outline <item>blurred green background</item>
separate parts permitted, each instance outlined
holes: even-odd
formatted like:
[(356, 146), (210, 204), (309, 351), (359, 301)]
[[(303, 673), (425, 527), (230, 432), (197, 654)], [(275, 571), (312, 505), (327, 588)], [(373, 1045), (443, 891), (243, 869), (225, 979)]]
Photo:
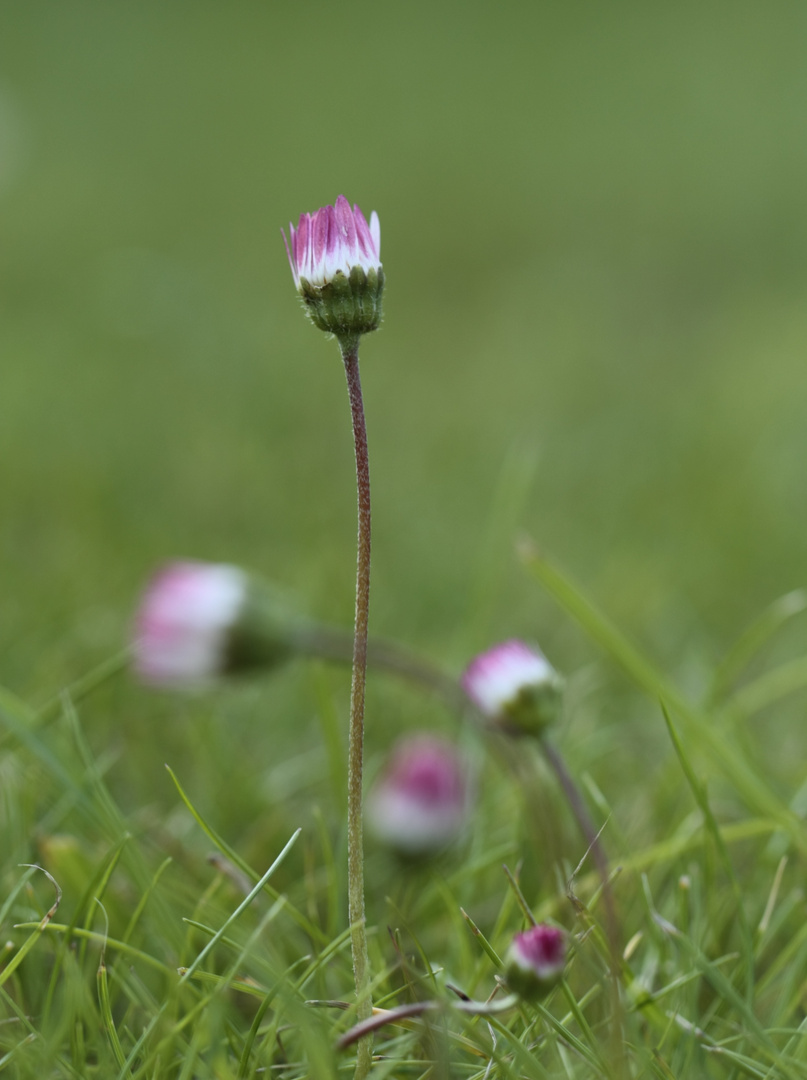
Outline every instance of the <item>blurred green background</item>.
[[(805, 582), (807, 349), (807, 7), (792, 3), (409, 3), (405, 5), (243, 2), (27, 3), (3, 7), (0, 60), (0, 682), (38, 701), (121, 646), (143, 581), (168, 556), (240, 562), (267, 574), (311, 613), (348, 626), (353, 615), (355, 499), (347, 397), (337, 347), (306, 323), (294, 291), (279, 228), (343, 193), (381, 218), (387, 321), (362, 349), (374, 489), (373, 627), (459, 668), (471, 653), (507, 635), (538, 639), (558, 666), (574, 671), (594, 652), (519, 567), (513, 537), (527, 530), (635, 636), (692, 683), (764, 604)], [(185, 707), (124, 684), (93, 737), (148, 735), (156, 763), (185, 743), (188, 730), (161, 722)], [(271, 700), (243, 691), (264, 724), (298, 720), (300, 687), (290, 674)], [(385, 713), (388, 725), (418, 722), (404, 703)], [(211, 719), (203, 738), (227, 740)]]

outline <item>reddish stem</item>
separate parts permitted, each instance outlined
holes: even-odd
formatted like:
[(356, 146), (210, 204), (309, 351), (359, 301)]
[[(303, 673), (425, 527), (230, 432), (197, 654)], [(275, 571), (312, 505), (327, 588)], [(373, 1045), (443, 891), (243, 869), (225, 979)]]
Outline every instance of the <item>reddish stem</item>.
[[(342, 350), (351, 408), (356, 460), (358, 512), (357, 575), (348, 759), (348, 911), (350, 924), (354, 974), (358, 999), (357, 1014), (361, 1022), (372, 1016), (372, 1003), (369, 991), (370, 976), (365, 924), (362, 794), (364, 720), (370, 577), (371, 526), (369, 461), (357, 345)], [(358, 1043), (356, 1080), (366, 1075), (372, 1063), (372, 1037), (370, 1033)]]

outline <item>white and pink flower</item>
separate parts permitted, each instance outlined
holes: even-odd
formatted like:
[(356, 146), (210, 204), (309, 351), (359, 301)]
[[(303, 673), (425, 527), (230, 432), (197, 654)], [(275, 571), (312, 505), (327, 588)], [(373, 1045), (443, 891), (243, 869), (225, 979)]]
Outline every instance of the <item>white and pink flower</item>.
[(185, 688), (206, 684), (224, 671), (227, 663), (228, 638), (245, 604), (247, 593), (247, 574), (233, 566), (184, 561), (169, 564), (154, 577), (147, 588), (136, 616), (134, 646), (134, 668), (144, 682), (156, 685)]
[(559, 708), (562, 680), (543, 654), (519, 640), (511, 640), (494, 647), (476, 657), (470, 664), (462, 676), (462, 686), (467, 696), (487, 719), (495, 723), (527, 732), (538, 732), (555, 718)]
[(521, 996), (532, 999), (542, 996), (559, 981), (565, 968), (567, 953), (567, 940), (564, 931), (548, 924), (539, 924), (515, 935), (506, 958), (506, 979), (510, 987)]
[(471, 800), (471, 786), (463, 759), (453, 745), (430, 735), (422, 734), (401, 739), (394, 747), (384, 771), (367, 796), (366, 819), (369, 828), (380, 840), (404, 854), (415, 856), (431, 854), (443, 849), (460, 836), (468, 820)]
[(326, 206), (312, 213), (302, 213), (296, 229), (290, 222), (288, 240), (283, 236), (296, 287), (301, 290), (301, 280), (307, 281), (311, 286), (320, 287), (332, 281), (340, 270), (348, 278), (352, 268), (358, 267), (368, 274), (373, 270), (377, 272), (381, 269), (380, 254), (380, 224), (375, 210), (371, 213), (369, 226), (358, 204), (351, 207), (344, 195), (339, 195), (334, 206)]

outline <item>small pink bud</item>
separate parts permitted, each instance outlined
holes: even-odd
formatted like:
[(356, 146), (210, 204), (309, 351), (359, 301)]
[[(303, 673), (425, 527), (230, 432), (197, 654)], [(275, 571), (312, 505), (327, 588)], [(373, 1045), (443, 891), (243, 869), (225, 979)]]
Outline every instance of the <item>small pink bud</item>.
[(365, 818), (370, 829), (379, 839), (407, 855), (429, 855), (442, 849), (458, 838), (467, 822), (470, 808), (470, 785), (462, 759), (451, 744), (425, 734), (401, 739), (394, 748), (384, 771), (368, 794)]
[(253, 583), (245, 572), (234, 566), (185, 561), (168, 564), (156, 575), (147, 587), (136, 616), (133, 649), (135, 670), (144, 682), (154, 685), (184, 689), (205, 685), (224, 673), (246, 667), (273, 666), (290, 651), (284, 624), (266, 591)]
[(322, 330), (335, 334), (338, 339), (356, 340), (361, 334), (377, 329), (381, 321), (384, 274), (380, 258), (380, 225), (376, 212), (371, 213), (369, 226), (358, 204), (351, 208), (347, 199), (341, 194), (335, 204), (300, 216), (297, 228), (289, 224), (289, 239), (283, 235), (295, 285), (313, 322)]
[(522, 997), (536, 999), (547, 993), (561, 979), (565, 966), (567, 949), (566, 934), (561, 930), (547, 924), (539, 924), (515, 936), (508, 952), (506, 964), (506, 980), (509, 986)]
[(511, 640), (492, 648), (474, 659), (464, 673), (461, 680), (464, 691), (485, 717), (499, 726), (524, 733), (538, 734), (557, 717), (560, 708), (562, 680), (539, 650), (531, 648), (519, 640)]

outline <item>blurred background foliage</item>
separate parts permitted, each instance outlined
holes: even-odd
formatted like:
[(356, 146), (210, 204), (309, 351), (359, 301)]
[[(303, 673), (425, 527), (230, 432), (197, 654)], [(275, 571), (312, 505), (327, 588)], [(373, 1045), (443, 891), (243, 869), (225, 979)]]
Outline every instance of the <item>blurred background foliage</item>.
[[(807, 447), (807, 138), (807, 9), (797, 3), (548, 3), (414, 0), (404, 5), (139, 0), (138, 4), (29, 1), (3, 8), (0, 45), (0, 682), (39, 702), (123, 644), (140, 587), (159, 562), (178, 555), (246, 564), (277, 582), (308, 612), (347, 627), (353, 617), (355, 500), (348, 406), (337, 348), (303, 320), (278, 230), (341, 193), (381, 216), (387, 321), (362, 349), (374, 488), (373, 627), (459, 669), (470, 654), (507, 635), (537, 639), (560, 669), (587, 672), (596, 652), (518, 566), (514, 537), (528, 531), (635, 637), (693, 687), (746, 623), (775, 597), (804, 583)], [(188, 763), (201, 804), (245, 825), (257, 802), (280, 801), (284, 738), (317, 737), (323, 682), (345, 708), (347, 677), (293, 669), (270, 684), (182, 704), (122, 682), (85, 707), (90, 741), (129, 760), (113, 774), (124, 806), (176, 798), (160, 763)], [(623, 745), (631, 710), (617, 691), (579, 718), (578, 765), (592, 768)], [(400, 727), (442, 723), (435, 705), (371, 686), (370, 752)], [(634, 707), (636, 768), (641, 770), (646, 703)]]

